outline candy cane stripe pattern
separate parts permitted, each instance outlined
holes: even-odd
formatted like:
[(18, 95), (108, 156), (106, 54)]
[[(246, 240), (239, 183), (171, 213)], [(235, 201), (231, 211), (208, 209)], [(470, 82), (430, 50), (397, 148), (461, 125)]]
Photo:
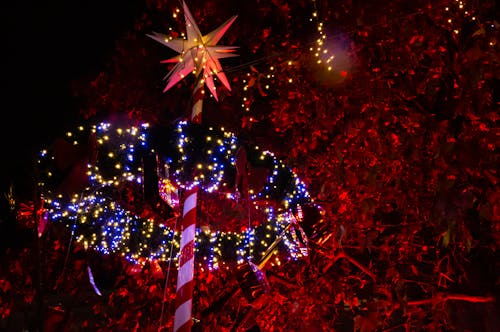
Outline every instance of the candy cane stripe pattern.
[(178, 271), (176, 297), (176, 307), (174, 319), (174, 332), (178, 331), (183, 332), (190, 331), (193, 323), (191, 315), (192, 307), (192, 298), (194, 282), (193, 278), (194, 272), (194, 249), (195, 237), (196, 217), (197, 187), (186, 191), (183, 207), (182, 233), (181, 237), (180, 246), (179, 267)]
[(198, 79), (197, 83), (193, 92), (193, 103), (191, 117), (191, 122), (194, 123), (201, 123), (202, 121), (202, 109), (204, 94), (204, 84), (202, 79)]

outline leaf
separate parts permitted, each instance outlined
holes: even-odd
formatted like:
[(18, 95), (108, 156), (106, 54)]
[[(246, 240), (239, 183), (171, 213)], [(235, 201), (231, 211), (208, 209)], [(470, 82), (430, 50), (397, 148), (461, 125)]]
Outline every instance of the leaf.
[(417, 44), (421, 45), (422, 44), (424, 40), (424, 36), (420, 35), (416, 35), (412, 37), (409, 42), (410, 45)]
[(7, 280), (0, 280), (0, 289), (1, 289), (3, 293), (5, 293), (11, 289), (12, 289), (12, 287), (11, 283)]

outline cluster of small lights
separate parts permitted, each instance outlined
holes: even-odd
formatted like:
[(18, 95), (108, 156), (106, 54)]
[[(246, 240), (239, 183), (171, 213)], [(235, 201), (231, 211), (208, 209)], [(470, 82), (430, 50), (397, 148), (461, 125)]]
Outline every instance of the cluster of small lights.
[[(269, 92), (272, 86), (275, 75), (274, 74), (276, 68), (280, 64), (274, 64), (266, 70), (259, 71), (252, 66), (250, 71), (245, 74), (243, 80), (241, 107), (245, 112), (250, 112), (252, 104), (255, 98), (255, 93), (251, 95), (256, 89), (261, 96), (266, 96)], [(320, 22), (315, 0), (312, 0), (314, 9), (309, 20), (317, 24), (318, 38), (315, 40), (315, 44), (309, 48), (316, 58), (316, 63), (325, 65), (328, 71), (332, 71), (335, 54), (330, 50), (326, 44), (328, 37), (324, 27), (324, 22)], [(473, 15), (473, 11), (469, 5), (463, 0), (451, 0), (449, 4), (444, 6), (444, 11), (450, 15), (445, 15), (446, 24), (447, 28), (451, 29), (455, 35), (459, 35), (462, 22), (457, 18), (457, 13), (459, 18), (474, 21), (478, 19)], [(493, 39), (488, 42), (490, 46), (496, 46), (497, 40)], [(488, 28), (496, 29), (497, 25), (494, 23), (488, 23)], [(247, 119), (251, 122), (257, 121), (253, 116)], [(286, 62), (289, 66), (293, 65), (293, 61)], [(288, 82), (292, 83), (293, 79), (289, 77)], [(443, 9), (440, 5), (439, 10)]]
[[(327, 36), (323, 29), (323, 22), (319, 22), (317, 28), (319, 35), (318, 39), (316, 41), (316, 46), (311, 46), (310, 51), (314, 53), (315, 57), (317, 58), (316, 62), (319, 64), (326, 63), (328, 72), (332, 70), (332, 62), (335, 57), (335, 55), (330, 52), (325, 46), (324, 43), (327, 38)], [(317, 16), (317, 12), (313, 12), (313, 17)], [(324, 60), (320, 57), (322, 56), (327, 58)]]
[(306, 235), (300, 226), (298, 220), (293, 214), (289, 212), (278, 216), (278, 223), (282, 225), (291, 225), (290, 229), (283, 238), (284, 244), (288, 248), (290, 256), (295, 260), (304, 256), (308, 256), (308, 241)]
[[(176, 21), (179, 16), (180, 11), (181, 12), (180, 8), (175, 8), (174, 13), (173, 11), (172, 16)], [(173, 40), (175, 38), (171, 35), (169, 36), (167, 36), (166, 42)], [(184, 32), (181, 32), (180, 34), (182, 38), (186, 38), (186, 36)], [(171, 27), (168, 27), (168, 29), (171, 33), (172, 32), (175, 30)]]
[[(271, 173), (266, 184), (261, 192), (254, 194), (253, 199), (270, 199), (278, 191), (283, 194), (282, 201), (282, 205), (286, 211), (293, 206), (301, 203), (298, 202), (311, 199), (307, 191), (306, 186), (291, 169), (284, 165), (272, 152), (266, 151), (262, 151), (260, 158), (262, 160), (272, 160), (272, 168)], [(285, 188), (279, 188), (281, 182), (279, 178), (283, 176), (289, 177), (291, 182), (293, 182), (293, 186), (288, 186)], [(258, 146), (254, 149), (258, 150)]]
[(327, 35), (324, 30), (324, 23), (318, 20), (318, 13), (316, 9), (316, 2), (313, 0), (314, 8), (315, 8), (310, 19), (311, 22), (317, 23), (318, 38), (316, 40), (315, 45), (310, 47), (310, 51), (314, 54), (317, 59), (316, 62), (319, 64), (325, 64), (328, 71), (330, 71), (334, 68), (332, 66), (335, 55), (326, 47), (325, 43), (327, 39)]
[[(180, 156), (178, 161), (174, 164), (173, 173), (177, 186), (182, 189), (189, 189), (195, 186), (199, 186), (209, 193), (219, 190), (225, 174), (225, 167), (234, 166), (237, 147), (237, 140), (235, 136), (221, 128), (217, 134), (211, 126), (209, 129), (209, 134), (204, 138), (204, 142), (195, 141), (192, 136), (188, 135), (185, 131), (188, 125), (187, 121), (182, 121), (178, 123), (176, 131), (178, 135), (177, 142), (177, 148)], [(196, 148), (203, 143), (204, 151), (197, 151), (197, 160), (199, 161), (194, 164), (187, 161), (194, 159), (192, 154), (188, 156), (188, 152)]]
[(497, 45), (497, 30), (499, 25), (497, 21), (479, 21), (474, 12), (474, 5), (461, 0), (452, 0), (449, 4), (444, 7), (445, 15), (445, 19), (444, 26), (448, 29), (452, 30), (454, 35), (458, 36), (461, 33), (460, 28), (464, 25), (464, 21), (468, 23), (476, 23), (477, 27), (477, 30), (473, 32), (473, 36), (478, 34), (481, 35), (486, 35), (489, 40), (487, 45), (493, 47)]
[[(117, 252), (131, 262), (142, 264), (149, 260), (174, 261), (177, 265), (180, 242), (180, 233), (169, 228), (164, 222), (140, 216), (128, 210), (117, 197), (123, 194), (125, 188), (129, 188), (133, 193), (140, 192), (143, 182), (142, 155), (155, 150), (148, 147), (148, 124), (127, 128), (116, 128), (106, 122), (87, 130), (79, 126), (77, 133), (68, 133), (67, 137), (73, 141), (73, 146), (88, 142), (89, 133), (95, 135), (99, 157), (95, 164), (88, 166), (89, 186), (71, 197), (65, 197), (51, 186), (51, 180), (56, 174), (53, 151), (44, 150), (40, 152), (39, 166), (45, 172), (40, 185), (51, 221), (63, 223), (74, 231), (77, 241), (104, 254)], [(256, 149), (258, 159), (272, 166), (271, 173), (263, 190), (257, 193), (250, 189), (249, 194), (254, 207), (268, 216), (266, 222), (253, 228), (249, 227), (240, 232), (224, 232), (198, 228), (195, 249), (197, 257), (210, 269), (220, 268), (230, 261), (240, 263), (245, 260), (261, 258), (267, 248), (279, 235), (291, 220), (290, 208), (311, 202), (305, 186), (291, 170), (280, 162), (271, 152)], [(169, 204), (177, 208), (179, 203), (177, 193), (178, 188), (187, 189), (197, 184), (204, 192), (211, 193), (228, 188), (224, 175), (224, 169), (235, 165), (235, 156), (238, 145), (236, 137), (222, 128), (218, 131), (209, 128), (208, 135), (203, 138), (203, 147), (190, 135), (187, 122), (179, 122), (174, 139), (178, 144), (177, 151), (180, 156), (176, 162), (172, 162), (172, 181), (167, 178), (159, 178), (159, 194), (165, 200), (170, 199)], [(293, 260), (308, 253), (297, 251), (297, 243), (286, 238), (283, 242)], [(187, 153), (196, 153), (202, 162), (189, 162), (193, 158)], [(237, 199), (231, 192), (220, 195), (226, 199)], [(203, 156), (199, 152), (199, 148), (206, 152)], [(196, 151), (190, 146), (193, 142), (196, 147)], [(177, 160), (170, 157), (166, 160)]]
[[(281, 64), (275, 64), (270, 66), (262, 72), (260, 72), (253, 67), (251, 71), (247, 72), (242, 81), (243, 85), (242, 90), (242, 97), (241, 106), (244, 112), (250, 112), (252, 103), (256, 99), (255, 94), (265, 98), (270, 92), (275, 80), (277, 67), (281, 66), (285, 69), (294, 65), (294, 60), (288, 60)], [(286, 81), (290, 84), (294, 83), (293, 77), (289, 77)], [(255, 122), (254, 118), (250, 116), (250, 122)]]
[(165, 178), (159, 180), (159, 189), (158, 187), (160, 198), (170, 206), (178, 206), (180, 202), (179, 199), (178, 193), (178, 189), (174, 185), (170, 179), (168, 173), (167, 173), (165, 177)]
[(460, 33), (460, 28), (461, 22), (452, 18), (452, 13), (456, 15), (459, 14), (461, 17), (475, 21), (476, 17), (466, 8), (468, 7), (465, 1), (458, 0), (450, 1), (450, 4), (444, 8), (446, 13), (450, 14), (446, 21), (447, 26), (452, 29), (453, 33), (457, 35)]
[[(246, 260), (253, 260), (254, 256), (253, 255), (253, 249), (255, 241), (255, 230), (253, 229), (246, 229), (243, 235), (243, 240), (241, 244), (240, 248), (237, 249), (237, 256), (238, 254), (237, 263), (240, 264), (242, 263)], [(271, 230), (271, 227), (269, 223), (266, 227), (267, 230)], [(268, 236), (269, 232), (265, 235)]]
[[(248, 260), (257, 262), (262, 259), (270, 245), (278, 238), (280, 234), (286, 233), (282, 238), (282, 246), (289, 254), (289, 258), (295, 260), (308, 255), (307, 242), (296, 242), (295, 228), (293, 232), (285, 231), (288, 224), (296, 221), (291, 213), (279, 214), (275, 216), (270, 208), (268, 211), (267, 223), (254, 228), (250, 228), (241, 233), (197, 230), (195, 252), (197, 256), (201, 256), (205, 266), (209, 270), (214, 270), (218, 269), (222, 266), (228, 266), (228, 261), (235, 261), (238, 265)], [(273, 264), (282, 264), (278, 256)]]
[(254, 69), (250, 72), (246, 72), (246, 76), (243, 80), (243, 94), (242, 101), (241, 105), (245, 112), (249, 112), (250, 108), (253, 98), (250, 98), (249, 94), (250, 88), (255, 86), (258, 89), (261, 96), (265, 96), (268, 94), (270, 87), (270, 83), (275, 76), (274, 74), (275, 68), (274, 66), (270, 66), (267, 74), (262, 73)]
[[(139, 127), (134, 127), (123, 129), (118, 127), (115, 131), (110, 130), (111, 126), (109, 123), (102, 123), (91, 131), (98, 135), (97, 141), (100, 146), (107, 146), (106, 157), (109, 160), (102, 162), (107, 166), (111, 165), (115, 171), (109, 176), (104, 177), (101, 173), (98, 165), (89, 165), (88, 175), (93, 187), (98, 187), (114, 185), (118, 186), (122, 181), (142, 183), (142, 177), (135, 174), (142, 174), (141, 154), (145, 152), (147, 148), (147, 135), (145, 131), (148, 127), (146, 123)], [(118, 142), (120, 143), (115, 146), (107, 142)]]

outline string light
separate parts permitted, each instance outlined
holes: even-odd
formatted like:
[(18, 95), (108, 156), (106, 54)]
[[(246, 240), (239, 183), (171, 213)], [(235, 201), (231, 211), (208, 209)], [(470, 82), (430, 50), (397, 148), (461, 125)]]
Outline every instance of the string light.
[[(245, 74), (242, 80), (242, 92), (241, 107), (245, 114), (251, 112), (251, 107), (255, 100), (261, 97), (265, 97), (269, 95), (272, 89), (270, 87), (274, 85), (276, 68), (279, 66), (281, 73), (294, 68), (295, 60), (289, 59), (272, 65), (265, 69), (260, 71), (255, 66), (250, 66), (250, 71)], [(313, 5), (314, 9), (309, 20), (317, 24), (318, 37), (315, 42), (315, 45), (309, 49), (314, 55), (318, 64), (325, 65), (328, 71), (333, 71), (333, 63), (335, 56), (325, 43), (328, 37), (324, 28), (324, 23), (318, 20), (318, 13), (316, 9), (316, 2), (313, 0)], [(292, 76), (285, 80), (288, 84), (295, 84), (295, 80)], [(249, 122), (256, 122), (257, 120), (253, 115), (247, 118)]]
[(336, 58), (332, 51), (330, 51), (325, 42), (327, 41), (327, 35), (324, 28), (324, 23), (318, 19), (318, 13), (316, 7), (316, 2), (317, 1), (313, 0), (313, 5), (314, 9), (311, 16), (310, 21), (317, 24), (316, 28), (318, 33), (318, 37), (315, 42), (315, 45), (310, 47), (310, 52), (312, 52), (316, 58), (316, 63), (322, 65), (326, 65), (327, 70), (330, 71), (333, 69), (333, 60)]
[[(94, 135), (99, 159), (93, 164), (89, 164), (87, 173), (89, 185), (78, 194), (67, 197), (57, 191), (57, 182), (61, 180), (55, 167), (54, 151), (45, 149), (40, 152), (39, 167), (43, 170), (40, 185), (51, 221), (63, 223), (69, 227), (74, 226), (77, 241), (104, 254), (117, 252), (130, 261), (141, 264), (153, 259), (165, 261), (172, 257), (177, 263), (178, 257), (170, 254), (170, 246), (177, 252), (180, 245), (180, 233), (171, 229), (178, 214), (173, 214), (171, 220), (143, 215), (129, 206), (142, 203), (140, 198), (133, 196), (142, 190), (144, 182), (143, 156), (156, 150), (149, 147), (149, 126), (145, 124), (136, 127), (116, 128), (108, 123), (102, 123), (87, 130), (82, 127), (66, 136), (81, 144), (89, 140), (89, 134)], [(276, 239), (290, 219), (290, 207), (310, 203), (311, 199), (303, 182), (271, 152), (259, 150), (257, 146), (249, 158), (269, 169), (270, 175), (263, 190), (258, 191), (251, 187), (249, 200), (254, 208), (266, 216), (261, 224), (238, 232), (228, 232), (198, 228), (195, 247), (197, 257), (205, 262), (208, 269), (217, 269), (229, 262), (238, 262), (259, 257), (265, 252), (267, 245)], [(166, 170), (164, 176), (159, 179), (158, 187), (160, 196), (178, 211), (178, 189), (188, 189), (195, 183), (208, 195), (217, 195), (224, 200), (236, 200), (235, 195), (230, 192), (227, 173), (234, 169), (236, 152), (239, 145), (236, 137), (222, 128), (209, 130), (184, 122), (178, 122), (172, 142), (176, 142), (175, 153), (164, 158)], [(295, 241), (286, 240), (284, 244), (293, 259), (298, 257)], [(132, 194), (132, 201), (127, 196)]]
[(471, 9), (466, 9), (469, 7), (466, 1), (459, 0), (450, 1), (450, 4), (444, 7), (445, 17), (445, 21), (446, 27), (452, 31), (456, 35), (460, 35), (460, 29), (462, 24), (461, 20), (464, 19), (474, 21), (476, 20), (476, 17), (472, 15)]

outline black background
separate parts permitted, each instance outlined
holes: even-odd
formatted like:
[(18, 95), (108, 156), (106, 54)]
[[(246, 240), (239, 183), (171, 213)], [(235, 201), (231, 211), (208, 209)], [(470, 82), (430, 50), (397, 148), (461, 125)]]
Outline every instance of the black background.
[(1, 145), (1, 164), (0, 183), (2, 194), (12, 185), (16, 194), (22, 199), (32, 197), (34, 164), (39, 150), (43, 148), (65, 129), (80, 120), (79, 110), (72, 96), (72, 81), (95, 77), (103, 68), (113, 50), (115, 39), (132, 28), (135, 18), (141, 14), (142, 1), (94, 0), (85, 0), (71, 1), (58, 0), (56, 1), (21, 1), (9, 2), (2, 5), (2, 19), (3, 46), (2, 76)]

